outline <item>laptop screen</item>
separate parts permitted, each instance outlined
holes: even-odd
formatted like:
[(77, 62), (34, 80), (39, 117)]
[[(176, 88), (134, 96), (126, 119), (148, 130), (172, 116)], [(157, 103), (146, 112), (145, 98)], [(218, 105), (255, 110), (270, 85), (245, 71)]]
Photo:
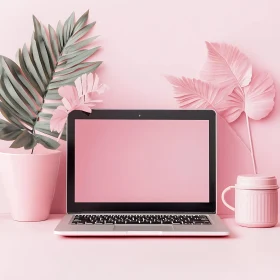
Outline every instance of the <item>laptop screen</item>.
[(75, 124), (75, 202), (205, 202), (209, 202), (209, 120), (136, 120), (76, 119)]

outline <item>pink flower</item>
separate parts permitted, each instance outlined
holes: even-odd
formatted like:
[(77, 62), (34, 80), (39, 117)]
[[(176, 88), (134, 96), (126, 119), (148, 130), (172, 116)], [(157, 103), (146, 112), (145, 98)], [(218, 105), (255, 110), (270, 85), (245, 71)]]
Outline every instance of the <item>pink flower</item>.
[(64, 86), (58, 89), (59, 94), (62, 98), (62, 102), (63, 106), (58, 106), (56, 110), (53, 113), (53, 115), (50, 121), (50, 127), (51, 131), (57, 131), (59, 134), (63, 131), (68, 115), (71, 111), (78, 110), (84, 111), (90, 113), (92, 109), (95, 105), (95, 103), (102, 102), (102, 100), (93, 99), (95, 94), (100, 94), (104, 93), (108, 86), (104, 84), (99, 84), (99, 77), (95, 73), (95, 79), (93, 79), (93, 74), (91, 73), (87, 75), (83, 75), (76, 80), (75, 81), (75, 86)]

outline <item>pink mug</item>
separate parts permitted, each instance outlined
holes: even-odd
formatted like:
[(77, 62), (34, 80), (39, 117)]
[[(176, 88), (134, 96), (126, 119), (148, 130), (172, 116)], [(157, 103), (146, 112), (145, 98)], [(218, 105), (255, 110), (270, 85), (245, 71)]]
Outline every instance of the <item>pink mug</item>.
[[(277, 180), (274, 176), (252, 175), (242, 175), (238, 176), (236, 185), (227, 187), (222, 193), (222, 200), (225, 206), (235, 212), (235, 217), (236, 223), (242, 226), (249, 227), (271, 227), (275, 226), (278, 222), (278, 189)], [(225, 200), (225, 193), (231, 189), (235, 189), (235, 208), (228, 204)]]

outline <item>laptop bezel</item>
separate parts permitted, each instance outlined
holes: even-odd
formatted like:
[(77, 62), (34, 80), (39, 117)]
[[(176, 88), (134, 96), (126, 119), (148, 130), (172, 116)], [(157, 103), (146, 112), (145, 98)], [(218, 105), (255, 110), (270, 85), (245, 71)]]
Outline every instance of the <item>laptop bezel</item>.
[[(72, 213), (127, 212), (171, 212), (178, 213), (182, 212), (193, 213), (216, 213), (216, 113), (212, 110), (109, 110), (102, 109), (98, 110), (92, 110), (91, 114), (80, 111), (72, 111), (69, 115), (67, 121), (67, 213)], [(97, 203), (95, 202), (75, 202), (75, 121), (81, 119), (110, 119), (114, 120), (118, 119), (133, 120), (205, 120), (209, 120), (209, 202), (190, 202), (180, 203), (169, 202), (163, 203), (153, 202), (145, 203), (133, 202), (129, 203), (121, 202), (116, 203), (108, 202)]]

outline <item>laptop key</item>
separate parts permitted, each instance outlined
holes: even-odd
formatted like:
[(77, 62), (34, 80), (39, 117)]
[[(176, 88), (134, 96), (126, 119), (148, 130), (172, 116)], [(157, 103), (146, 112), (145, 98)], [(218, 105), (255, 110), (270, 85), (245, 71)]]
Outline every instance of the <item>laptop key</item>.
[(127, 215), (76, 215), (75, 216), (72, 222), (73, 225), (79, 225), (83, 224), (90, 225), (94, 224), (99, 225), (125, 224), (171, 224), (178, 225), (182, 224), (187, 225), (211, 225), (209, 218), (205, 215), (189, 215), (185, 214), (177, 215), (164, 215), (162, 214), (158, 215), (154, 214), (150, 215), (139, 215), (141, 214), (133, 215)]

